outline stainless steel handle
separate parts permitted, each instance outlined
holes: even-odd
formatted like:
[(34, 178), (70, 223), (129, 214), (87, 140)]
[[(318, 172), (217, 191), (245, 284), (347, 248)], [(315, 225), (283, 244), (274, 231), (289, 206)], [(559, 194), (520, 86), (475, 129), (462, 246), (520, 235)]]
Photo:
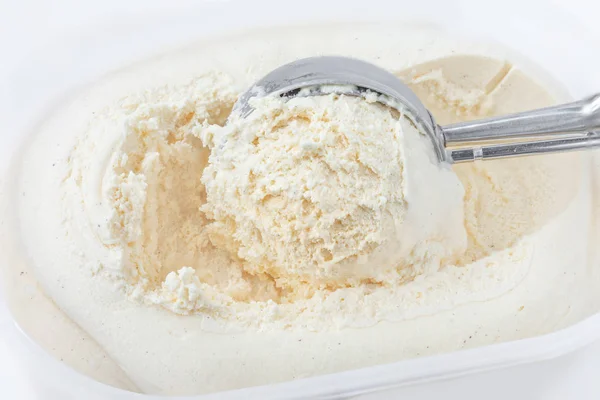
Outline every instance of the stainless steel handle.
[(532, 138), (557, 133), (569, 133), (586, 132), (600, 128), (600, 93), (586, 99), (571, 103), (521, 113), (469, 122), (454, 124), (441, 127), (446, 146), (457, 146), (487, 141), (514, 138)]
[(531, 155), (549, 153), (553, 153), (600, 148), (600, 132), (590, 132), (590, 133), (578, 136), (572, 136), (560, 139), (525, 142), (514, 144), (502, 144), (464, 148), (446, 150), (446, 160), (451, 163), (459, 163), (480, 160), (486, 160)]

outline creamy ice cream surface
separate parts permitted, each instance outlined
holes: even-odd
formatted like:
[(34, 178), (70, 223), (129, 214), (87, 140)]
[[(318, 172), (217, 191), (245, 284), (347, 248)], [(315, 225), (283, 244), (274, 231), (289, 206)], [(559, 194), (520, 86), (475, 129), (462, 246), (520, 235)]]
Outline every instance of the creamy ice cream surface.
[(267, 275), (286, 298), (309, 297), (317, 290), (332, 290), (364, 284), (390, 286), (399, 284), (425, 272), (438, 271), (441, 262), (457, 258), (466, 249), (466, 234), (463, 223), (463, 188), (457, 176), (446, 166), (439, 165), (432, 156), (431, 144), (407, 119), (381, 104), (357, 98), (333, 95), (295, 98), (289, 101), (268, 97), (255, 100), (255, 112), (246, 118), (233, 117), (224, 127), (215, 126), (198, 129), (204, 143), (212, 150), (208, 167), (204, 170), (203, 179), (207, 192), (207, 202), (203, 209), (209, 215), (211, 238), (248, 262), (246, 273)]
[[(451, 166), (436, 162), (429, 140), (401, 114), (371, 100), (336, 94), (283, 100), (269, 97), (253, 100), (254, 112), (243, 119), (230, 112), (239, 94), (271, 69), (297, 58), (321, 54), (337, 54), (360, 58), (392, 71), (410, 86), (442, 124), (545, 106), (557, 101), (554, 83), (538, 83), (503, 49), (451, 38), (435, 30), (409, 26), (390, 32), (388, 27), (361, 24), (268, 31), (199, 43), (111, 74), (85, 89), (42, 122), (14, 168), (14, 185), (7, 192), (2, 238), (13, 269), (6, 269), (15, 317), (24, 330), (57, 357), (98, 380), (132, 390), (164, 394), (197, 394), (290, 380), (537, 335), (565, 327), (597, 311), (600, 276), (592, 243), (598, 234), (597, 178), (593, 173), (591, 153), (566, 154)], [(23, 294), (39, 284), (35, 297)]]

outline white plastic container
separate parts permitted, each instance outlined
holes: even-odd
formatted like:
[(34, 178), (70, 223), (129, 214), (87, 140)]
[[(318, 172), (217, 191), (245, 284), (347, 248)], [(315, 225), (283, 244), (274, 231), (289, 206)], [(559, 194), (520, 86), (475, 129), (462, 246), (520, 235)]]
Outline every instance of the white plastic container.
[[(600, 74), (597, 67), (600, 60), (600, 46), (576, 19), (562, 9), (535, 2), (529, 3), (505, 1), (494, 6), (482, 1), (387, 1), (383, 0), (339, 1), (307, 0), (285, 4), (273, 0), (239, 1), (167, 4), (152, 2), (146, 12), (132, 6), (129, 12), (110, 10), (94, 24), (73, 21), (73, 25), (42, 39), (35, 52), (22, 60), (11, 76), (10, 103), (2, 105), (7, 116), (0, 139), (0, 161), (3, 174), (22, 137), (44, 111), (50, 108), (54, 99), (108, 71), (171, 46), (185, 43), (206, 35), (259, 26), (296, 24), (309, 22), (366, 20), (397, 24), (404, 20), (429, 22), (459, 33), (500, 42), (533, 60), (566, 86), (573, 97), (581, 97), (600, 90)], [(566, 329), (544, 336), (447, 354), (278, 384), (204, 396), (193, 397), (198, 399), (328, 398), (346, 397), (373, 392), (383, 393), (396, 387), (457, 376), (552, 358), (571, 352), (600, 338), (600, 315), (595, 315)], [(48, 355), (15, 326), (0, 292), (0, 335), (39, 385), (43, 398), (78, 399), (164, 399), (164, 397), (141, 396), (101, 384), (74, 372)]]

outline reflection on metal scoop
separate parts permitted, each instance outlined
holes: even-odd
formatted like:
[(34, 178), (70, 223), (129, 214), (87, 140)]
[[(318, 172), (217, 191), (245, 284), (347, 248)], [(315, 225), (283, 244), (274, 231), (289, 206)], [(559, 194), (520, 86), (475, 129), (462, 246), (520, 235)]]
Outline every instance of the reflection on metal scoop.
[[(436, 155), (441, 162), (455, 163), (471, 161), (594, 148), (600, 147), (600, 132), (592, 131), (600, 128), (600, 94), (576, 102), (510, 115), (444, 126), (439, 126), (429, 112), (413, 92), (394, 75), (370, 63), (346, 57), (326, 56), (302, 59), (279, 67), (265, 76), (239, 98), (234, 107), (233, 112), (245, 117), (254, 110), (249, 103), (250, 98), (272, 95), (285, 97), (321, 95), (327, 93), (336, 93), (355, 96), (375, 96), (376, 100), (399, 111), (431, 139)], [(537, 137), (545, 140), (526, 141)]]

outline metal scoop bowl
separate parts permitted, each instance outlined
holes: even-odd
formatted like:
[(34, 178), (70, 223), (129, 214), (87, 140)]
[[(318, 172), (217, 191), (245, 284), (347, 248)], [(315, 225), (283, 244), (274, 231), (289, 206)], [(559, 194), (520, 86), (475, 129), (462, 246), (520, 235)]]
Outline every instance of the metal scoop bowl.
[(437, 156), (440, 162), (454, 163), (596, 148), (600, 147), (600, 132), (593, 131), (600, 128), (600, 94), (576, 102), (519, 113), (469, 122), (440, 126), (413, 92), (394, 75), (372, 64), (352, 58), (331, 56), (301, 59), (275, 69), (257, 82), (239, 98), (232, 111), (246, 118), (254, 109), (248, 102), (252, 97), (273, 96), (289, 97), (300, 96), (311, 96), (332, 93), (363, 97), (376, 95), (377, 101), (397, 110), (430, 138)]

